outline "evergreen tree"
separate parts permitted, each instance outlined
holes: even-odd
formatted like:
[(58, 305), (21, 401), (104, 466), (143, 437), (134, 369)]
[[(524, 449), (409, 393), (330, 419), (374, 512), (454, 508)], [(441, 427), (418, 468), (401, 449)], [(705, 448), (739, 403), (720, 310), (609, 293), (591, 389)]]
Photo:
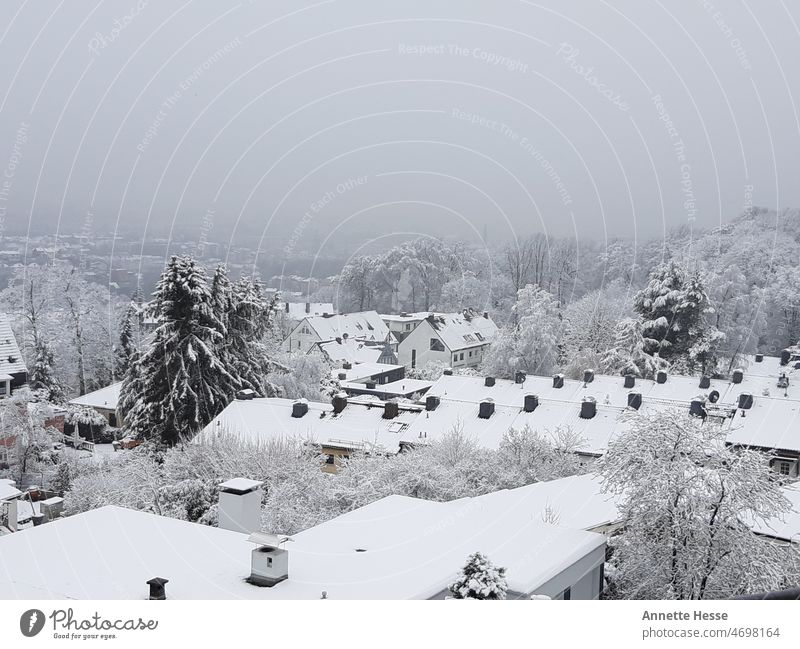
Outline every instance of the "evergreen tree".
[(454, 599), (501, 600), (506, 598), (507, 584), (505, 577), (505, 568), (497, 568), (481, 553), (477, 552), (468, 557), (467, 563), (462, 569), (455, 582), (448, 587)]
[(642, 320), (646, 352), (660, 356), (671, 363), (680, 371), (713, 370), (717, 359), (716, 350), (724, 337), (707, 319), (707, 314), (713, 312), (702, 279), (697, 271), (689, 272), (676, 261), (672, 260), (655, 269), (651, 274), (647, 286), (634, 297), (634, 308)]
[(602, 356), (601, 366), (603, 373), (626, 375), (630, 374), (641, 378), (653, 378), (659, 369), (664, 369), (667, 365), (666, 361), (657, 356), (651, 356), (646, 350), (646, 345), (641, 321), (631, 318), (625, 318), (614, 327), (614, 341), (612, 347)]
[(39, 393), (44, 400), (54, 403), (63, 403), (65, 399), (64, 388), (54, 372), (54, 355), (48, 344), (44, 340), (40, 339), (35, 342), (34, 355), (34, 363), (29, 379), (30, 387)]
[(201, 429), (225, 407), (235, 392), (237, 382), (225, 366), (221, 353), (226, 333), (225, 325), (220, 318), (205, 271), (191, 257), (172, 257), (159, 281), (154, 295), (153, 308), (159, 322), (152, 342), (132, 366), (122, 386), (122, 405), (126, 428), (138, 437), (155, 438), (169, 445)]
[(120, 326), (119, 341), (118, 345), (115, 351), (115, 376), (122, 377), (126, 375), (136, 354), (136, 346), (133, 323), (135, 317), (137, 317), (137, 309), (132, 301), (126, 311)]

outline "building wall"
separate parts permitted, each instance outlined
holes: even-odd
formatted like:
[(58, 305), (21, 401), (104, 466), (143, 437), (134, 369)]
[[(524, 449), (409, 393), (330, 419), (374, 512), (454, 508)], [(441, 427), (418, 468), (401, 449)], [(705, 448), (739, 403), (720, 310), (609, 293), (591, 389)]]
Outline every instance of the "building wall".
[(570, 599), (577, 600), (598, 599), (602, 590), (602, 577), (607, 545), (603, 544), (564, 570), (544, 584), (534, 589), (530, 594), (545, 595), (553, 599), (564, 599), (565, 589), (570, 588)]
[[(312, 328), (305, 324), (305, 321), (301, 321), (292, 331), (287, 337), (283, 344), (283, 350), (288, 351), (306, 353), (310, 350), (313, 345), (320, 341), (318, 334)], [(309, 333), (303, 333), (303, 327), (307, 327)]]

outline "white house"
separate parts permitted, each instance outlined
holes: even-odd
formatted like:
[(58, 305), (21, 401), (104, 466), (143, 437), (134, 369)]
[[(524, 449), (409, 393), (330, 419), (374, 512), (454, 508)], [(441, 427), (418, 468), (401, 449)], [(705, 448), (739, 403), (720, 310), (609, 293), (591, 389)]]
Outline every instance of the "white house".
[(374, 363), (397, 364), (397, 358), (389, 342), (375, 342), (356, 339), (345, 336), (332, 340), (315, 343), (310, 349), (308, 353), (321, 353), (334, 365), (339, 366), (343, 363), (357, 364), (362, 363)]
[[(222, 484), (219, 504), (222, 529), (123, 508), (108, 506), (0, 537), (0, 598), (5, 599), (225, 599), (308, 599), (387, 600), (443, 598), (470, 554), (478, 551), (506, 570), (509, 599), (543, 595), (556, 599), (597, 599), (602, 589), (606, 544), (604, 535), (586, 530), (604, 526), (613, 515), (605, 503), (583, 508), (587, 490), (557, 483), (441, 503), (400, 496), (389, 496), (287, 538), (259, 532), (260, 499), (259, 482), (236, 479)], [(553, 508), (564, 513), (575, 512), (556, 522), (546, 512)], [(87, 534), (92, 540), (92, 552), (85, 551)]]
[(438, 361), (455, 368), (462, 367), (477, 367), (481, 362), (485, 351), (497, 333), (497, 327), (487, 313), (479, 314), (473, 311), (461, 313), (446, 314), (438, 313), (427, 314), (398, 344), (398, 362), (410, 368), (423, 367), (432, 361)]
[(27, 383), (28, 372), (11, 326), (10, 320), (6, 314), (0, 312), (0, 398), (5, 398), (11, 395), (13, 391)]
[(308, 316), (302, 319), (290, 332), (284, 341), (283, 346), (284, 350), (306, 353), (316, 344), (320, 342), (334, 341), (338, 338), (345, 338), (373, 342), (389, 342), (393, 340), (388, 329), (376, 311), (366, 311), (354, 313), (335, 315)]

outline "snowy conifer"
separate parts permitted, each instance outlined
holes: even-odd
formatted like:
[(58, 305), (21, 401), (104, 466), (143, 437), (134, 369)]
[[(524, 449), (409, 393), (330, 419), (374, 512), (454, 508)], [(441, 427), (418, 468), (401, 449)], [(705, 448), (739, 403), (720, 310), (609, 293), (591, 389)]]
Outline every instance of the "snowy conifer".
[(120, 325), (119, 340), (118, 344), (115, 350), (115, 373), (117, 377), (124, 377), (127, 373), (136, 353), (136, 346), (133, 323), (137, 315), (137, 309), (132, 301), (127, 309)]
[(502, 600), (506, 598), (507, 584), (505, 577), (505, 569), (496, 567), (481, 552), (476, 552), (468, 557), (467, 563), (462, 569), (457, 578), (448, 588), (454, 599)]
[(64, 388), (54, 371), (54, 356), (48, 344), (40, 338), (35, 345), (35, 351), (34, 363), (29, 378), (29, 383), (32, 389), (38, 393), (43, 399), (52, 403), (63, 403), (65, 399)]
[(137, 436), (148, 438), (152, 437), (171, 444), (203, 427), (226, 406), (236, 389), (236, 380), (226, 368), (219, 354), (227, 331), (214, 306), (214, 301), (205, 271), (190, 257), (172, 257), (159, 281), (154, 296), (153, 308), (159, 323), (152, 342), (131, 369), (122, 385), (124, 415), (126, 428)]
[(603, 356), (601, 360), (602, 371), (609, 374), (631, 375), (642, 378), (654, 378), (656, 372), (667, 367), (668, 363), (658, 356), (652, 356), (646, 350), (646, 343), (643, 332), (643, 327), (640, 320), (631, 318), (625, 318), (618, 323), (614, 330), (614, 342), (612, 346)]

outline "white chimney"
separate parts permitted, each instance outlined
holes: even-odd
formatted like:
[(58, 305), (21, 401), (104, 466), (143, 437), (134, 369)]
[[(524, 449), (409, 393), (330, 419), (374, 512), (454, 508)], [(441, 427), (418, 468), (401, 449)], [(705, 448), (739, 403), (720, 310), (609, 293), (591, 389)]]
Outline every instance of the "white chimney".
[(285, 542), (293, 540), (289, 537), (281, 536), (259, 532), (255, 532), (249, 536), (248, 540), (258, 546), (251, 552), (251, 574), (248, 581), (253, 584), (259, 586), (271, 587), (288, 578), (289, 564), (289, 555), (288, 551), (279, 547)]
[(218, 485), (220, 489), (218, 515), (218, 527), (224, 529), (247, 534), (260, 530), (260, 522), (262, 491), (263, 482), (241, 478), (229, 480)]

